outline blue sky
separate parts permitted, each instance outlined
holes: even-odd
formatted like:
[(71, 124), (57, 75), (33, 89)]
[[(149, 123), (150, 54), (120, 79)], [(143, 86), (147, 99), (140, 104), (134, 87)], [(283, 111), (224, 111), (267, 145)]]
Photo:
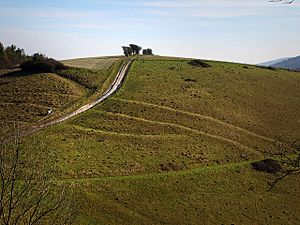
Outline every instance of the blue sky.
[(266, 0), (139, 0), (28, 0), (0, 0), (0, 41), (6, 45), (15, 44), (25, 49), (28, 54), (39, 52), (58, 59), (93, 56), (117, 55), (122, 54), (121, 45), (126, 45), (130, 43), (136, 43), (146, 48), (150, 47), (158, 54), (211, 59), (229, 61), (252, 63), (257, 63), (277, 58), (300, 55), (300, 1), (296, 0), (293, 4), (287, 5), (279, 3), (270, 3)]

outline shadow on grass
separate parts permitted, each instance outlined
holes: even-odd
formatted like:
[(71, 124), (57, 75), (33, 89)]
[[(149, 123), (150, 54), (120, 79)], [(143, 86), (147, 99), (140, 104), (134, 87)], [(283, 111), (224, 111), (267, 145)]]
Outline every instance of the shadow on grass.
[(268, 173), (270, 173), (274, 174), (282, 171), (282, 168), (279, 162), (279, 161), (272, 159), (265, 159), (258, 162), (255, 162), (251, 163), (253, 169), (257, 171)]
[(40, 73), (42, 72), (34, 71), (24, 71), (20, 69), (17, 70), (9, 71), (8, 71), (0, 76), (2, 77), (0, 78), (15, 78), (28, 76)]

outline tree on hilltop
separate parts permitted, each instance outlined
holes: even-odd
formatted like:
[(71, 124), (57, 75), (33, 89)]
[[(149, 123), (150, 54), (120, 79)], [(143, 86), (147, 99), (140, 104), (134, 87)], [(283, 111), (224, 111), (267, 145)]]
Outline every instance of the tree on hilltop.
[(127, 57), (132, 55), (133, 53), (132, 49), (130, 47), (126, 46), (122, 46), (123, 51), (125, 56)]
[(148, 48), (149, 49), (144, 49), (143, 51), (143, 55), (153, 55), (153, 53), (152, 49)]
[(131, 44), (129, 45), (133, 52), (133, 54), (139, 55), (139, 54), (142, 49), (143, 48), (135, 44)]
[[(128, 46), (122, 46), (123, 51), (125, 56), (127, 57), (133, 55), (139, 55), (141, 50), (142, 50), (142, 47), (135, 44), (130, 44), (128, 48)], [(145, 55), (153, 55), (153, 53), (152, 49), (148, 48), (149, 49), (145, 49), (141, 52)]]

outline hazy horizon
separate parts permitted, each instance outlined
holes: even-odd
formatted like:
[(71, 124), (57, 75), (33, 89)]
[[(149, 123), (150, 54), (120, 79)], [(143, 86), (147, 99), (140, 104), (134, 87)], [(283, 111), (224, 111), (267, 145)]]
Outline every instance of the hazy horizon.
[(57, 59), (63, 59), (98, 56), (121, 55), (122, 51), (121, 46), (136, 43), (146, 48), (151, 47), (155, 54), (170, 56), (188, 57), (247, 63), (260, 63), (279, 58), (291, 57), (300, 55), (299, 47), (300, 43), (300, 4), (297, 0), (292, 4), (288, 5), (280, 3), (271, 3), (267, 0), (247, 0), (243, 1), (225, 0), (210, 1), (206, 0), (188, 0), (184, 1), (174, 0), (136, 1), (104, 0), (100, 1), (92, 0), (59, 0), (47, 1), (29, 0), (25, 2), (20, 0), (11, 1), (7, 0), (0, 0), (1, 5), (0, 12), (0, 41), (6, 45), (15, 44), (19, 47), (24, 48), (27, 54), (38, 52)]

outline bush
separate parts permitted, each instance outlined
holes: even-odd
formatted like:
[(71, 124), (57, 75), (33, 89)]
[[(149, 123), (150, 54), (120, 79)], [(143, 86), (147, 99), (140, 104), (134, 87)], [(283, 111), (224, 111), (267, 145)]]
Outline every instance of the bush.
[(31, 58), (20, 65), (20, 66), (23, 70), (27, 71), (46, 72), (53, 72), (51, 73), (61, 70), (68, 69), (68, 67), (57, 61), (51, 58), (47, 58), (47, 57), (41, 54), (35, 53), (34, 55), (30, 57)]
[(189, 64), (196, 67), (201, 67), (205, 68), (212, 67), (210, 65), (201, 60), (197, 59), (191, 61), (187, 64)]

